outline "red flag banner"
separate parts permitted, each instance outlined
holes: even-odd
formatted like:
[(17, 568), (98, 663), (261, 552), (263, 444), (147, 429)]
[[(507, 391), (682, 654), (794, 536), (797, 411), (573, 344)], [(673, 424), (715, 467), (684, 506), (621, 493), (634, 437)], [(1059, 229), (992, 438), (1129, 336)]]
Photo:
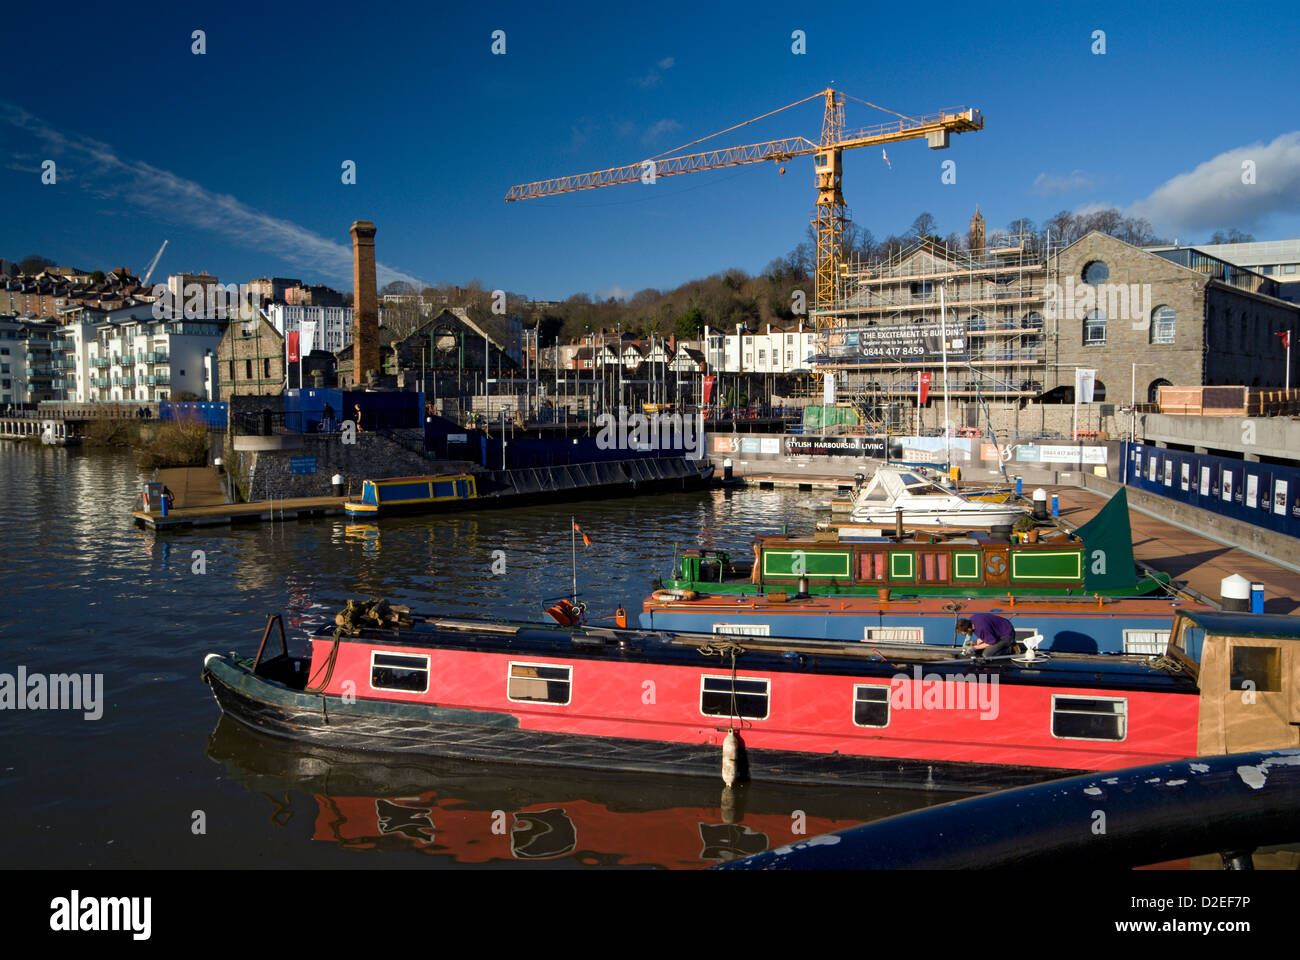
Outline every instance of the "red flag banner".
[(919, 405), (923, 405), (927, 402), (929, 394), (932, 377), (931, 372), (921, 372), (919, 375)]
[(288, 357), (288, 363), (296, 363), (300, 361), (299, 352), (299, 331), (292, 331), (288, 333), (287, 343)]
[(714, 376), (705, 376), (703, 379), (703, 392), (702, 403), (705, 405), (709, 404), (712, 392), (716, 379)]
[(1284, 349), (1289, 348), (1289, 338), (1290, 332), (1288, 331), (1276, 332), (1275, 335), (1281, 338)]
[(583, 532), (578, 524), (574, 521), (573, 526), (574, 531), (580, 534), (584, 543), (584, 546), (590, 546), (592, 542), (591, 538), (584, 532)]

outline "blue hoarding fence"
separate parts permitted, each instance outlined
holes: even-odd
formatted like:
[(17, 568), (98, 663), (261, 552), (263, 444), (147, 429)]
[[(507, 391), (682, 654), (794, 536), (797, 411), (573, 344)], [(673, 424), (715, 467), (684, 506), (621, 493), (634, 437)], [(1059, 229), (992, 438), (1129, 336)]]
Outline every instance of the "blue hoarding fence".
[(212, 429), (226, 429), (228, 420), (227, 403), (221, 402), (174, 401), (159, 401), (159, 419), (164, 422), (172, 422), (192, 420), (201, 422)]
[(1291, 536), (1300, 537), (1300, 468), (1253, 462), (1233, 458), (1153, 447), (1143, 444), (1125, 443), (1127, 483), (1137, 488), (1209, 511), (1224, 517), (1245, 522)]

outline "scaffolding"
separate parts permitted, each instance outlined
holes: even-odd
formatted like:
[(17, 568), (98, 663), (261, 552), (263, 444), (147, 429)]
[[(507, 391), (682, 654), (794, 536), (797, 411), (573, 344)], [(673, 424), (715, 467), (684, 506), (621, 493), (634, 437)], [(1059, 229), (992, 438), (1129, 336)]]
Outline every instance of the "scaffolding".
[[(1058, 328), (1045, 306), (1049, 285), (1058, 282), (1055, 259), (1064, 242), (1044, 242), (1033, 233), (1016, 236), (995, 235), (987, 248), (970, 253), (951, 250), (941, 243), (918, 239), (887, 258), (867, 262), (854, 257), (840, 268), (834, 305), (818, 313), (818, 372), (835, 374), (837, 395), (883, 419), (900, 404), (914, 409), (919, 398), (919, 374), (930, 373), (930, 397), (943, 399), (945, 386), (942, 358), (933, 350), (911, 349), (891, 357), (853, 356), (852, 348), (837, 350), (832, 346), (893, 337), (895, 342), (907, 342), (912, 325), (933, 324), (948, 344), (947, 383), (949, 398), (975, 410), (978, 399), (1017, 401), (1040, 398), (1051, 379), (1047, 370), (1057, 360)], [(938, 327), (942, 286), (947, 323)]]

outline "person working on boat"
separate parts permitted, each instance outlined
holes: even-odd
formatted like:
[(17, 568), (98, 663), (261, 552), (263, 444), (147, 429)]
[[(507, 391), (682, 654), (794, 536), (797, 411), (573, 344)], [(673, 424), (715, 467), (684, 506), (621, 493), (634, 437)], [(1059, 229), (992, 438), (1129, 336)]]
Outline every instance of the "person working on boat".
[(972, 655), (978, 658), (991, 657), (1010, 652), (1015, 644), (1015, 629), (1012, 623), (1005, 618), (988, 613), (978, 612), (968, 618), (959, 619), (956, 624), (956, 631), (961, 634), (974, 637), (976, 642), (971, 648)]

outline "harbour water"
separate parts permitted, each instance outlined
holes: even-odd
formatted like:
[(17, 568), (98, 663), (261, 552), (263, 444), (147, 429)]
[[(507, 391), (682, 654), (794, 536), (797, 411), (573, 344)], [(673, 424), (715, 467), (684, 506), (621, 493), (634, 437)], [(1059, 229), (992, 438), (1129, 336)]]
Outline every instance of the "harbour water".
[(198, 674), (206, 652), (253, 653), (268, 614), (284, 612), (292, 649), (304, 649), (304, 630), (352, 599), (378, 595), (421, 611), (538, 621), (544, 601), (570, 592), (571, 514), (593, 544), (576, 543), (579, 590), (594, 616), (609, 616), (621, 602), (634, 618), (653, 578), (667, 572), (675, 545), (743, 546), (754, 533), (811, 528), (808, 494), (779, 490), (715, 491), (389, 520), (356, 528), (339, 518), (156, 535), (132, 526), (125, 513), (142, 480), (129, 454), (23, 445), (0, 445), (0, 566), (8, 592), (0, 614), (0, 673), (102, 675), (102, 716), (90, 720), (81, 710), (0, 710), (0, 809), (7, 829), (0, 860), (4, 866), (337, 866), (490, 865), (699, 867), (951, 798), (955, 795), (751, 785), (724, 809), (720, 782), (530, 770), (503, 764), (400, 762), (322, 753), (262, 739), (224, 721)]

